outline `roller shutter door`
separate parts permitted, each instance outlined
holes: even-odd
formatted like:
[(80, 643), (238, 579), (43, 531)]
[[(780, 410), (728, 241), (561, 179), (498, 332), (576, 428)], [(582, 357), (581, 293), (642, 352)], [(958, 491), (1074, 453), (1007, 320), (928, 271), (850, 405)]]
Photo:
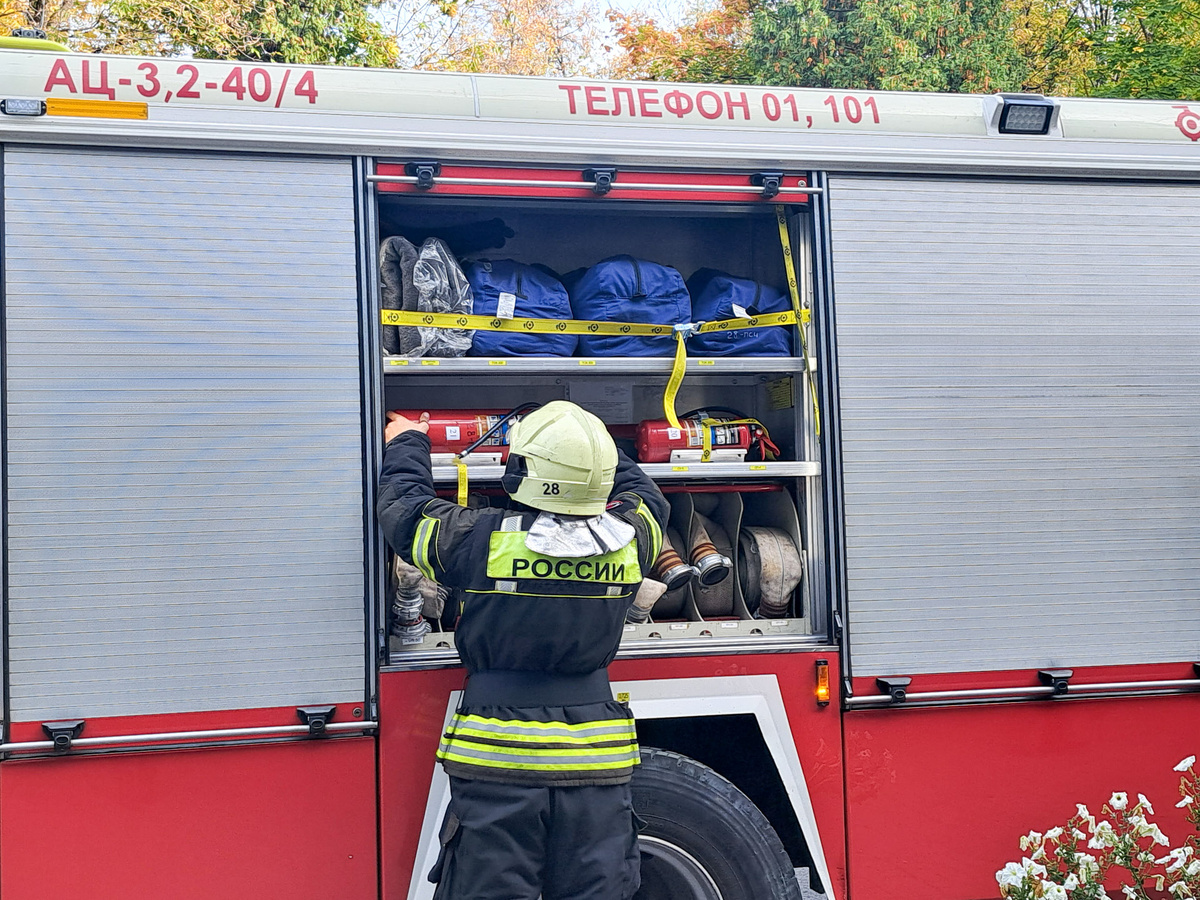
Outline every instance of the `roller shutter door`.
[(829, 189), (839, 376), (850, 644), (855, 676), (1194, 660), (1200, 657), (1200, 383), (1200, 190), (1197, 186), (836, 177)]
[(8, 147), (4, 155), (4, 251), (9, 700), (13, 722), (362, 701), (365, 691), (363, 481), (356, 245), (350, 161)]

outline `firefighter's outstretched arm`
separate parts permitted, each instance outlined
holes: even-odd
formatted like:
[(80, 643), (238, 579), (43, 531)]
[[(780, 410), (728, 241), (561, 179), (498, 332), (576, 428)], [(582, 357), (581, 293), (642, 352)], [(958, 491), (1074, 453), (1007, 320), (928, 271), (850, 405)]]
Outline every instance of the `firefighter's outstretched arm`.
[(377, 515), (385, 538), (393, 550), (405, 561), (415, 566), (432, 580), (449, 584), (441, 562), (448, 559), (456, 537), (465, 534), (478, 516), (478, 511), (465, 509), (435, 496), (426, 413), (417, 423), (389, 411), (385, 451), (378, 494)]
[[(618, 463), (614, 478), (612, 496), (620, 500), (622, 494), (634, 495), (640, 503), (637, 508), (638, 516), (631, 521), (637, 529), (642, 567), (648, 572), (661, 549), (663, 532), (669, 517), (669, 504), (659, 488), (632, 459), (618, 449)], [(653, 524), (646, 519), (653, 519)]]

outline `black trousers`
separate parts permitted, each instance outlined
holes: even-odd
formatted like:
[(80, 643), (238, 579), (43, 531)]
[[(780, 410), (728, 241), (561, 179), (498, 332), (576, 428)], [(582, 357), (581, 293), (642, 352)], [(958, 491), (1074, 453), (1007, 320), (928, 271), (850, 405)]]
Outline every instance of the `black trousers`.
[(596, 900), (630, 900), (640, 884), (640, 857), (629, 783), (605, 786), (547, 787), (516, 785), (451, 777), (451, 801), (441, 830), (442, 854), (429, 879), (438, 882), (435, 900)]

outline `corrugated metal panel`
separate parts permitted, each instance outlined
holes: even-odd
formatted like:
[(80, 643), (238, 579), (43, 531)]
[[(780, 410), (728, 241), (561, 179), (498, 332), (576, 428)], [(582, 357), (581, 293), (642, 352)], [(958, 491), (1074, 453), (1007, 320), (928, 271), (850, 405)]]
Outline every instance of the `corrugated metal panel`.
[(10, 678), (14, 721), (248, 708), (355, 700), (364, 694), (363, 506), (358, 316), (351, 164), (340, 161), (9, 148), (5, 160)]
[(1194, 186), (995, 182), (841, 177), (831, 179), (830, 194), (844, 471), (848, 614), (855, 676), (1200, 659), (1200, 301), (1200, 189)]

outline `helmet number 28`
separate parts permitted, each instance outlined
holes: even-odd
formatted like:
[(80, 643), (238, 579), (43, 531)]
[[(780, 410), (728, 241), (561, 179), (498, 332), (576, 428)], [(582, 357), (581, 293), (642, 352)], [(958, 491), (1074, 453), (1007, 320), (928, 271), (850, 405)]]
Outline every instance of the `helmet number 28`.
[(550, 483), (546, 482), (542, 482), (543, 490), (543, 495), (558, 495), (560, 492), (560, 488), (559, 483), (555, 482)]

